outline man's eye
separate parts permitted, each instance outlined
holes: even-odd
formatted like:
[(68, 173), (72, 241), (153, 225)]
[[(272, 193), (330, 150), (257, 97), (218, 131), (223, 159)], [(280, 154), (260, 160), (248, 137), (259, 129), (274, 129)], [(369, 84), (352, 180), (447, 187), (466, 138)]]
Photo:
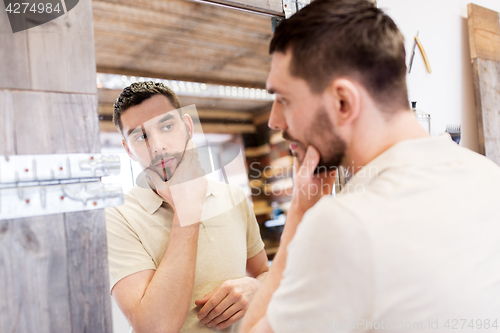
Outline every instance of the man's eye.
[(141, 135), (139, 136), (134, 140), (137, 141), (142, 141), (146, 139), (148, 137), (145, 135)]
[(174, 125), (172, 124), (167, 124), (169, 125), (165, 125), (163, 128), (168, 130)]

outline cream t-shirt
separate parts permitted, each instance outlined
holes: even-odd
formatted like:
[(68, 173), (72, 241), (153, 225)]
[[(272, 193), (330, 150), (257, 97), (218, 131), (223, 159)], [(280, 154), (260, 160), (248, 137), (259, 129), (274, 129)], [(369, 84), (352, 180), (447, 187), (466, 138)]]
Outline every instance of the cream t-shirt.
[[(264, 247), (254, 213), (241, 188), (237, 186), (214, 182), (208, 180), (207, 195), (204, 205), (200, 227), (194, 288), (191, 301), (191, 307), (180, 332), (212, 332), (216, 327), (208, 328), (196, 317), (200, 309), (194, 302), (227, 280), (246, 276), (246, 261), (260, 252)], [(150, 189), (136, 186), (125, 195), (123, 206), (106, 208), (106, 218), (110, 283), (111, 290), (117, 282), (128, 275), (144, 270), (157, 268), (166, 250), (173, 218), (173, 210), (162, 198)], [(227, 328), (222, 332), (237, 332), (241, 321)]]
[(325, 197), (306, 213), (288, 247), (288, 256), (283, 278), (268, 307), (267, 317), (274, 332), (450, 332), (454, 330), (462, 332), (496, 332), (500, 327), (500, 167), (483, 156), (458, 146), (447, 135), (399, 142), (359, 170), (337, 198)]

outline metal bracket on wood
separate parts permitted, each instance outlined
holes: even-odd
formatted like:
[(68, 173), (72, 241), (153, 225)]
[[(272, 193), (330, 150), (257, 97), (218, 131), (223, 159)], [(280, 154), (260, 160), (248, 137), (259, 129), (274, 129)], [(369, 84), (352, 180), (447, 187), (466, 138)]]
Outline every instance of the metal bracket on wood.
[(311, 2), (309, 1), (311, 0), (283, 0), (283, 10), (285, 14), (285, 18), (287, 19), (289, 18), (298, 11), (302, 9)]
[(15, 155), (8, 157), (0, 156), (0, 220), (97, 209), (112, 206), (121, 205), (123, 201), (123, 193), (120, 184), (102, 184), (99, 177), (117, 175), (120, 171), (120, 161), (119, 156), (94, 154), (55, 154), (53, 155)]

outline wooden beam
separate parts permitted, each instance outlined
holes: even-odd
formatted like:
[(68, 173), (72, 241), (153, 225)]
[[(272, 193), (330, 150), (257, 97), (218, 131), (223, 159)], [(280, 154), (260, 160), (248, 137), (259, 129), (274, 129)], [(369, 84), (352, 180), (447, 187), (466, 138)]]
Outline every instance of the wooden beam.
[(199, 118), (203, 123), (203, 119), (229, 120), (233, 120), (246, 121), (252, 120), (253, 116), (250, 112), (237, 111), (221, 110), (201, 109), (197, 109), (197, 114)]
[(469, 40), (471, 59), (475, 59), (479, 58), (485, 60), (500, 61), (500, 32), (499, 15), (497, 12), (472, 4), (468, 4), (468, 18)]
[(473, 60), (473, 68), (474, 88), (476, 104), (476, 112), (478, 123), (479, 146), (480, 152), (500, 166), (500, 62), (482, 59), (478, 58)]
[(493, 11), (473, 4), (468, 4), (468, 11), (469, 42), (473, 71), (474, 87), (477, 121), (478, 119), (478, 129), (480, 152), (495, 162), (500, 165), (500, 29), (499, 14)]
[(258, 14), (262, 14), (271, 16), (284, 17), (284, 13), (282, 5), (282, 1), (276, 0), (196, 0), (196, 2), (208, 3), (209, 4), (218, 5), (235, 9), (247, 11)]
[(202, 76), (194, 74), (190, 75), (160, 72), (155, 72), (141, 69), (141, 68), (136, 69), (121, 67), (115, 67), (97, 66), (97, 72), (100, 73), (115, 74), (140, 77), (162, 78), (172, 80), (195, 82), (210, 84), (228, 85), (233, 86), (252, 88), (265, 89), (265, 81), (253, 81), (233, 79), (218, 79), (213, 77), (212, 75)]
[[(197, 116), (201, 119), (233, 120), (245, 121), (249, 121), (253, 119), (253, 114), (250, 112), (240, 111), (236, 111), (213, 109), (197, 109)], [(109, 104), (99, 104), (98, 109), (98, 115), (104, 115), (109, 116), (113, 115), (113, 105)], [(194, 111), (193, 113), (187, 112), (192, 116), (194, 115)]]
[[(252, 124), (235, 124), (213, 123), (203, 123), (202, 121), (201, 125), (198, 123), (194, 125), (195, 133), (207, 133), (230, 134), (255, 133), (257, 128)], [(111, 121), (99, 121), (100, 132), (117, 132), (117, 129)]]
[(269, 112), (264, 112), (255, 116), (253, 119), (253, 124), (257, 126), (261, 124), (266, 123), (269, 121), (270, 114), (270, 110)]

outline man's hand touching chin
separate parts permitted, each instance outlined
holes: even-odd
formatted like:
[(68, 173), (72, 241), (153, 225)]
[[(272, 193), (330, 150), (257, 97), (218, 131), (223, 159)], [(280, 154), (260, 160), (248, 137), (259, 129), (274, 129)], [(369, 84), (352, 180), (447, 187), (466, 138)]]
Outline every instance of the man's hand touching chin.
[(251, 301), (255, 295), (261, 283), (254, 278), (248, 277), (241, 278), (227, 281), (204, 296), (196, 301), (195, 304), (202, 307), (197, 317), (208, 327), (216, 326), (217, 329), (224, 329), (240, 320), (245, 314)]
[(328, 170), (318, 174), (316, 169), (320, 160), (320, 153), (312, 146), (308, 146), (301, 165), (296, 157), (294, 159), (294, 169), (293, 173), (294, 183), (294, 189), (292, 199), (292, 207), (294, 207), (297, 212), (303, 214), (320, 200), (322, 196), (331, 194), (333, 190), (336, 177), (336, 169)]

